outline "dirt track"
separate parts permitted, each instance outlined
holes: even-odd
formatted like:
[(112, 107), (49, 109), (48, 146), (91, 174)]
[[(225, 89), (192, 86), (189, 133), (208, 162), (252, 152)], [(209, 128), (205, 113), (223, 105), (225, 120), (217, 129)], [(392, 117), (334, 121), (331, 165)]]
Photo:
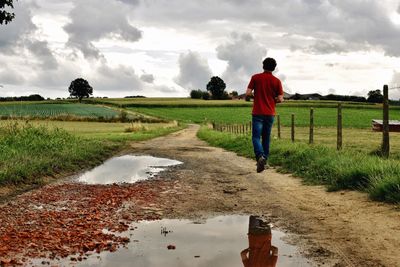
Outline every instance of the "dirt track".
[(185, 163), (161, 174), (161, 178), (132, 184), (94, 185), (79, 184), (67, 179), (59, 183), (51, 184), (15, 197), (0, 205), (0, 266), (12, 266), (17, 262), (29, 266), (29, 258), (42, 257), (77, 260), (69, 257), (75, 253), (80, 253), (78, 260), (83, 260), (92, 252), (115, 251), (127, 240), (120, 240), (115, 236), (102, 233), (102, 228), (125, 232), (130, 222), (144, 219), (175, 218), (199, 219), (224, 214), (266, 215), (276, 225), (294, 234), (290, 236), (292, 241), (302, 248), (303, 252), (322, 266), (400, 266), (400, 210), (395, 206), (369, 201), (366, 194), (345, 191), (329, 193), (321, 186), (303, 186), (298, 178), (278, 173), (271, 169), (259, 174), (255, 173), (255, 162), (219, 148), (210, 147), (195, 136), (199, 126), (192, 125), (182, 131), (148, 141), (133, 143), (122, 153), (142, 154), (166, 157), (179, 160)]
[(328, 193), (323, 187), (302, 185), (300, 180), (289, 175), (278, 173), (272, 169), (259, 174), (255, 173), (255, 162), (219, 148), (210, 147), (195, 136), (199, 126), (191, 125), (188, 129), (163, 137), (140, 143), (133, 143), (131, 148), (133, 152), (177, 159), (184, 162), (183, 166), (166, 174), (178, 179), (183, 194), (174, 195), (172, 211), (167, 217), (182, 217), (187, 218), (208, 217), (212, 214), (261, 214), (269, 216), (275, 224), (294, 233), (293, 239), (310, 257), (327, 266), (400, 266), (400, 212), (395, 206), (369, 201), (366, 194), (346, 191)]

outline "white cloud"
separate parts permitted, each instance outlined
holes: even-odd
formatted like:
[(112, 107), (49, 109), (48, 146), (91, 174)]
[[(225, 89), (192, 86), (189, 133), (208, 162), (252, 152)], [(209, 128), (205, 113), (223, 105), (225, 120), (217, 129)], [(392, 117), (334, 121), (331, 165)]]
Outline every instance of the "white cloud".
[(71, 22), (64, 27), (64, 30), (69, 34), (69, 38), (67, 45), (72, 48), (80, 50), (86, 58), (94, 58), (98, 59), (103, 57), (99, 49), (95, 46), (94, 42), (106, 38), (111, 38), (131, 42), (137, 41), (141, 38), (142, 34), (140, 30), (130, 24), (128, 20), (128, 15), (131, 9), (120, 1), (98, 0), (86, 0), (84, 1), (76, 1), (73, 9), (71, 10), (70, 15)]
[(179, 57), (179, 67), (180, 71), (178, 76), (175, 79), (176, 83), (187, 90), (200, 89), (204, 90), (206, 86), (212, 75), (212, 73), (206, 59), (202, 58), (199, 53), (190, 51), (185, 54), (181, 54)]
[(226, 82), (228, 90), (231, 89), (239, 91), (243, 91), (247, 85), (247, 84), (250, 79), (251, 75), (262, 71), (262, 62), (267, 53), (267, 49), (256, 41), (250, 34), (246, 33), (240, 34), (236, 33), (232, 33), (231, 38), (227, 43), (221, 45), (216, 48), (217, 53), (217, 57), (221, 60), (227, 61), (227, 68), (222, 75), (223, 80)]

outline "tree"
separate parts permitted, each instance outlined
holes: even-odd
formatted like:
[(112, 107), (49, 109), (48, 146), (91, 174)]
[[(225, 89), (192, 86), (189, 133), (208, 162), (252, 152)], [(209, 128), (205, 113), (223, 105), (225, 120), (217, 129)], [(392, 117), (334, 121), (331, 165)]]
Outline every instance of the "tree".
[(238, 92), (236, 91), (232, 91), (231, 94), (232, 97), (238, 97)]
[(373, 90), (368, 92), (368, 96), (367, 101), (373, 103), (383, 103), (383, 96), (381, 92), (381, 90), (377, 89), (378, 90)]
[(207, 91), (210, 91), (213, 99), (224, 99), (225, 95), (224, 93), (225, 91), (226, 85), (224, 81), (220, 78), (217, 76), (213, 76), (207, 85)]
[(85, 79), (81, 78), (78, 78), (71, 82), (69, 89), (68, 88), (71, 97), (77, 97), (79, 100), (80, 103), (82, 99), (84, 97), (88, 97), (93, 94), (93, 89)]
[(209, 92), (205, 91), (206, 92), (202, 92), (202, 99), (205, 100), (209, 100), (210, 99), (210, 95)]
[(203, 94), (203, 91), (199, 89), (197, 90), (192, 90), (190, 93), (190, 97), (193, 99), (201, 99)]
[(14, 8), (13, 4), (13, 0), (0, 0), (0, 24), (4, 24), (3, 23), (7, 24), (13, 20), (15, 16), (15, 14), (4, 10), (6, 6), (8, 6), (12, 8)]

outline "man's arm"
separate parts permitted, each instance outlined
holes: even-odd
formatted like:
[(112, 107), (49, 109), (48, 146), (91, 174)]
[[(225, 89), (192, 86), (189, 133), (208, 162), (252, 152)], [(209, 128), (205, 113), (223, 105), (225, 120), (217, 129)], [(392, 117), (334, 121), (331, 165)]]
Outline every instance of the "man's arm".
[(253, 89), (249, 88), (247, 88), (246, 92), (246, 96), (252, 97), (250, 96), (254, 95), (252, 93)]
[(284, 95), (282, 94), (283, 95), (278, 95), (275, 99), (276, 103), (280, 103), (284, 102)]

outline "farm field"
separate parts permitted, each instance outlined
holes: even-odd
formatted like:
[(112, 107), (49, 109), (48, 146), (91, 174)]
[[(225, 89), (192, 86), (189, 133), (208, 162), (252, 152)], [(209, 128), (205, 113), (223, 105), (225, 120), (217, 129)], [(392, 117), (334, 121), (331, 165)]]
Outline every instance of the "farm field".
[[(247, 102), (243, 100), (208, 100), (185, 98), (111, 98), (109, 99), (97, 98), (83, 100), (88, 103), (94, 103), (107, 104), (122, 107), (251, 107), (253, 102)], [(382, 105), (378, 104), (369, 103), (351, 102), (325, 101), (309, 100), (306, 101), (302, 100), (287, 100), (283, 103), (279, 105), (284, 106), (309, 107), (336, 107), (338, 103), (342, 103), (343, 107), (367, 109), (380, 109)], [(400, 109), (398, 106), (394, 106), (393, 109)]]
[[(138, 108), (129, 108), (129, 110), (167, 119), (189, 122), (201, 123), (206, 121), (211, 122), (232, 124), (239, 123), (248, 123), (251, 119), (251, 107), (215, 107), (181, 108), (163, 108), (153, 107), (149, 108), (142, 107)], [(371, 119), (382, 119), (382, 111), (378, 109), (363, 109), (343, 108), (343, 126), (357, 128), (371, 128)], [(306, 107), (284, 106), (278, 106), (277, 112), (281, 117), (281, 121), (282, 125), (287, 126), (291, 125), (291, 113), (295, 114), (295, 121), (296, 126), (309, 126), (309, 116), (310, 108)], [(336, 127), (337, 112), (336, 108), (325, 108), (314, 108), (314, 122), (315, 126), (332, 127)], [(395, 109), (391, 109), (390, 114), (390, 119), (400, 119), (400, 110)]]
[(65, 103), (58, 104), (54, 103), (27, 103), (23, 102), (19, 103), (14, 102), (0, 105), (0, 116), (11, 117), (23, 117), (27, 116), (36, 117), (52, 117), (64, 115), (69, 115), (81, 117), (100, 117), (109, 118), (117, 116), (119, 113), (113, 109), (100, 106), (91, 105), (76, 103), (67, 104)]
[[(178, 127), (175, 122), (167, 123), (118, 123), (120, 122), (112, 123), (92, 122), (70, 121), (38, 121), (30, 121), (29, 124), (36, 127), (42, 126), (48, 129), (54, 129), (58, 128), (63, 129), (70, 133), (75, 135), (92, 139), (109, 140), (140, 140), (150, 135), (154, 135), (157, 133), (168, 132), (172, 129), (177, 129)], [(25, 121), (19, 120), (4, 120), (0, 122), (0, 128), (4, 128), (12, 124), (17, 123), (20, 125), (24, 125)], [(128, 131), (129, 128), (133, 128), (133, 131)], [(0, 131), (0, 137), (2, 132)]]

